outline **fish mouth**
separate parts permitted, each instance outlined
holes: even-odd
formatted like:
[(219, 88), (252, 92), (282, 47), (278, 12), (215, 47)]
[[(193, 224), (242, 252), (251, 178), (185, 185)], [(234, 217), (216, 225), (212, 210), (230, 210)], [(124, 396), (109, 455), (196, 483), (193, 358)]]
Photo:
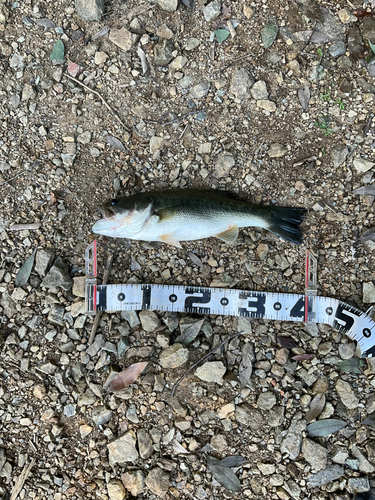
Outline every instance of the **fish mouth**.
[(99, 205), (101, 206), (97, 206), (97, 209), (100, 213), (102, 217), (102, 219), (113, 219), (115, 216), (115, 214), (113, 210), (103, 205)]

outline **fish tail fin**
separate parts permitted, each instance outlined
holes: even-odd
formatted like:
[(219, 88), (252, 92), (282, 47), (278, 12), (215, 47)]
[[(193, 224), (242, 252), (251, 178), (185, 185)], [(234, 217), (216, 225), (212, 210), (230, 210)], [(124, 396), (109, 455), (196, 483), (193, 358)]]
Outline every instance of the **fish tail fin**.
[(303, 240), (303, 235), (298, 225), (303, 222), (307, 212), (307, 210), (303, 208), (281, 207), (269, 207), (271, 216), (270, 224), (267, 228), (269, 231), (279, 236), (285, 240), (297, 244), (301, 244)]

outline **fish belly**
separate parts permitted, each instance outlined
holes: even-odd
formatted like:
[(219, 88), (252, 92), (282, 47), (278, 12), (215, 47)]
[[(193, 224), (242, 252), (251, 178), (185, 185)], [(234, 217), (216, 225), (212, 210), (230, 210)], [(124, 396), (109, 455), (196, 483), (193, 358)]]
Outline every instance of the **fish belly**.
[(266, 227), (265, 221), (258, 217), (251, 217), (248, 215), (232, 217), (225, 214), (224, 216), (209, 216), (205, 218), (190, 216), (185, 217), (181, 216), (177, 216), (170, 220), (154, 221), (150, 221), (138, 235), (136, 239), (147, 241), (165, 241), (165, 236), (170, 236), (173, 240), (180, 241), (190, 241), (202, 239), (215, 236), (232, 228), (233, 226), (244, 227), (254, 226), (259, 227)]

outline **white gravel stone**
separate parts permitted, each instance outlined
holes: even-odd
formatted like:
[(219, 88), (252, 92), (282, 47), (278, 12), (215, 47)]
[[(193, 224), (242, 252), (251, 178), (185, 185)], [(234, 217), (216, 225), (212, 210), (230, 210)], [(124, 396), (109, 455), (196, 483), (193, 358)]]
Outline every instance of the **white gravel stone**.
[(167, 368), (176, 368), (185, 364), (189, 357), (189, 350), (181, 344), (176, 343), (164, 350), (162, 352), (160, 356), (159, 361), (162, 367)]
[(107, 446), (109, 453), (109, 462), (111, 466), (115, 465), (116, 463), (133, 462), (138, 459), (138, 453), (136, 449), (136, 441), (134, 433), (130, 431), (119, 438), (111, 442)]
[(358, 399), (355, 395), (353, 389), (349, 383), (339, 379), (336, 384), (336, 389), (342, 402), (346, 407), (350, 409), (354, 409), (358, 407), (359, 403)]
[(226, 372), (226, 368), (221, 361), (216, 361), (212, 362), (205, 362), (202, 366), (197, 368), (196, 373), (197, 377), (201, 380), (208, 382), (213, 382), (217, 383), (222, 386), (223, 382), (223, 376)]

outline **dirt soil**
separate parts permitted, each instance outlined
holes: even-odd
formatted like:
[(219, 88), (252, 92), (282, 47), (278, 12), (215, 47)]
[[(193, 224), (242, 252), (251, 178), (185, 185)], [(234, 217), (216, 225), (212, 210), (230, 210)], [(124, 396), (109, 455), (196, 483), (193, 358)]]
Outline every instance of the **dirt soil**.
[[(375, 20), (370, 16), (353, 16), (353, 11), (371, 10), (368, 3), (281, 0), (205, 2), (107, 0), (101, 21), (88, 21), (79, 16), (72, 0), (0, 0), (0, 454), (0, 499), (111, 499), (138, 498), (199, 499), (211, 498), (290, 499), (369, 499), (375, 493), (375, 365), (371, 359), (359, 364), (357, 343), (326, 325), (156, 311), (103, 313), (94, 345), (88, 346), (94, 318), (84, 312), (85, 248), (96, 238), (90, 228), (100, 216), (96, 206), (108, 199), (161, 188), (221, 189), (257, 204), (305, 207), (309, 212), (303, 224), (304, 243), (296, 246), (258, 228), (243, 229), (233, 246), (214, 238), (184, 243), (182, 249), (162, 244), (155, 246), (124, 240), (119, 245), (108, 282), (190, 285), (305, 294), (305, 250), (314, 251), (318, 261), (318, 295), (340, 299), (366, 312), (375, 302), (374, 238), (361, 235), (375, 225), (374, 195), (375, 86), (371, 44), (375, 44)], [(138, 361), (150, 362), (135, 383), (116, 394), (107, 391), (107, 378)], [(324, 419), (340, 419), (346, 426), (324, 437), (314, 436), (306, 425)], [(116, 241), (98, 236), (98, 274), (101, 278)], [(229, 336), (242, 332), (211, 355), (199, 370), (189, 372), (171, 398), (172, 385), (194, 364)], [(173, 355), (176, 338), (191, 324), (199, 325), (196, 338)], [(243, 456), (233, 469), (209, 465), (209, 457)], [(18, 271), (35, 249), (36, 259), (23, 284), (14, 283)], [(62, 61), (49, 59), (58, 39), (63, 43)], [(320, 404), (320, 413), (307, 420), (306, 413)], [(313, 353), (312, 359), (292, 360), (292, 356)], [(229, 26), (231, 34), (219, 44), (218, 39)], [(92, 11), (94, 1), (76, 1)], [(277, 339), (281, 335), (294, 339), (291, 345)], [(351, 359), (345, 372), (339, 363)]]

